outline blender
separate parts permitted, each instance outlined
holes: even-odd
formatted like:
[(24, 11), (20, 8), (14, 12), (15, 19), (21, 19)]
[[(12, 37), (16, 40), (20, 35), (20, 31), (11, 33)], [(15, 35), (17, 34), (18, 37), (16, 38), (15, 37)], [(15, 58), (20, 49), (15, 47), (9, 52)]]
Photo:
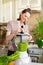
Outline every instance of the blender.
[[(15, 61), (15, 64), (17, 65), (27, 64), (31, 62), (31, 59), (27, 52), (28, 44), (28, 34), (21, 33), (17, 35), (15, 39), (15, 42), (20, 53), (20, 58), (19, 59)], [(19, 63), (20, 64), (18, 64), (18, 63)]]

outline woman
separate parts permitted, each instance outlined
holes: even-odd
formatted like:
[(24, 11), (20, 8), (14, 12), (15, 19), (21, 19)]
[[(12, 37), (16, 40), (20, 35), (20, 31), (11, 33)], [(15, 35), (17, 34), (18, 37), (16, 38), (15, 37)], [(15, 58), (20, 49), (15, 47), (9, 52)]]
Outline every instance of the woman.
[[(28, 27), (26, 23), (26, 22), (30, 16), (31, 12), (31, 9), (29, 7), (28, 9), (24, 9), (21, 13), (19, 17), (16, 21), (10, 21), (7, 26), (7, 30), (6, 39), (9, 43), (8, 46), (8, 55), (10, 55), (16, 51), (17, 49), (16, 44), (15, 46), (15, 41), (14, 40), (16, 39), (14, 39), (17, 34), (20, 33), (24, 33), (29, 35), (29, 41), (33, 40), (32, 39), (32, 37), (28, 32)], [(14, 44), (13, 45), (13, 43), (14, 43)]]

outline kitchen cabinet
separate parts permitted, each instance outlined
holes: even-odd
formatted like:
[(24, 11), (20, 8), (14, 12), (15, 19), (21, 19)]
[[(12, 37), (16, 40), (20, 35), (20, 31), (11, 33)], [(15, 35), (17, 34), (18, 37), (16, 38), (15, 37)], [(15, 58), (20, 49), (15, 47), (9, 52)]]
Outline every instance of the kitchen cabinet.
[(2, 21), (3, 13), (3, 9), (2, 0), (0, 0), (0, 23)]
[(5, 23), (9, 21), (10, 20), (12, 20), (12, 0), (0, 0), (0, 21), (1, 23)]
[[(0, 14), (1, 16), (0, 16), (0, 22), (4, 23), (3, 22), (8, 22), (9, 20), (15, 19), (19, 17), (19, 14), (22, 10), (26, 8), (31, 8), (32, 10), (41, 10), (41, 0), (0, 0)], [(4, 21), (2, 22), (2, 21)]]
[(30, 8), (33, 10), (41, 10), (41, 0), (30, 0)]
[(41, 10), (41, 0), (19, 0), (18, 2), (19, 4), (18, 9), (19, 11), (25, 8), (31, 8), (33, 10)]
[(18, 6), (18, 12), (22, 11), (24, 9), (29, 7), (30, 9), (30, 5), (29, 0), (19, 0), (18, 3), (19, 3)]
[[(27, 8), (31, 8), (32, 10), (36, 10), (40, 11), (41, 9), (41, 0), (16, 0), (16, 4), (15, 2), (16, 6), (16, 18), (20, 17), (19, 16), (19, 14), (23, 9)], [(18, 5), (18, 3), (19, 3), (19, 4)]]

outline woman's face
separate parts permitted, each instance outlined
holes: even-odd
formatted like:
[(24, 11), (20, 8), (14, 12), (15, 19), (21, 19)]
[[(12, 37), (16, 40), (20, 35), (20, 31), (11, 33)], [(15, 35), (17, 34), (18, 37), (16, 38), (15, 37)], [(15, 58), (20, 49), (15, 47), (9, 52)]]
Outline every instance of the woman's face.
[(27, 13), (23, 13), (22, 12), (21, 17), (22, 22), (26, 22), (30, 16), (30, 13), (26, 12)]

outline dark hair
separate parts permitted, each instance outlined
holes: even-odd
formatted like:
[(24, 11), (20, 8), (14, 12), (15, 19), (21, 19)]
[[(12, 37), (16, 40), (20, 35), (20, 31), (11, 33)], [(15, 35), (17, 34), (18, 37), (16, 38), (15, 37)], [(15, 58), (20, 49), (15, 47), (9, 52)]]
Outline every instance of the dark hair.
[[(22, 14), (27, 13), (25, 12), (29, 12), (31, 15), (31, 9), (29, 8), (22, 10)], [(20, 17), (16, 20), (20, 20), (21, 19), (21, 15), (18, 16)]]
[(24, 13), (29, 12), (31, 15), (31, 9), (29, 8), (25, 9), (21, 12)]

